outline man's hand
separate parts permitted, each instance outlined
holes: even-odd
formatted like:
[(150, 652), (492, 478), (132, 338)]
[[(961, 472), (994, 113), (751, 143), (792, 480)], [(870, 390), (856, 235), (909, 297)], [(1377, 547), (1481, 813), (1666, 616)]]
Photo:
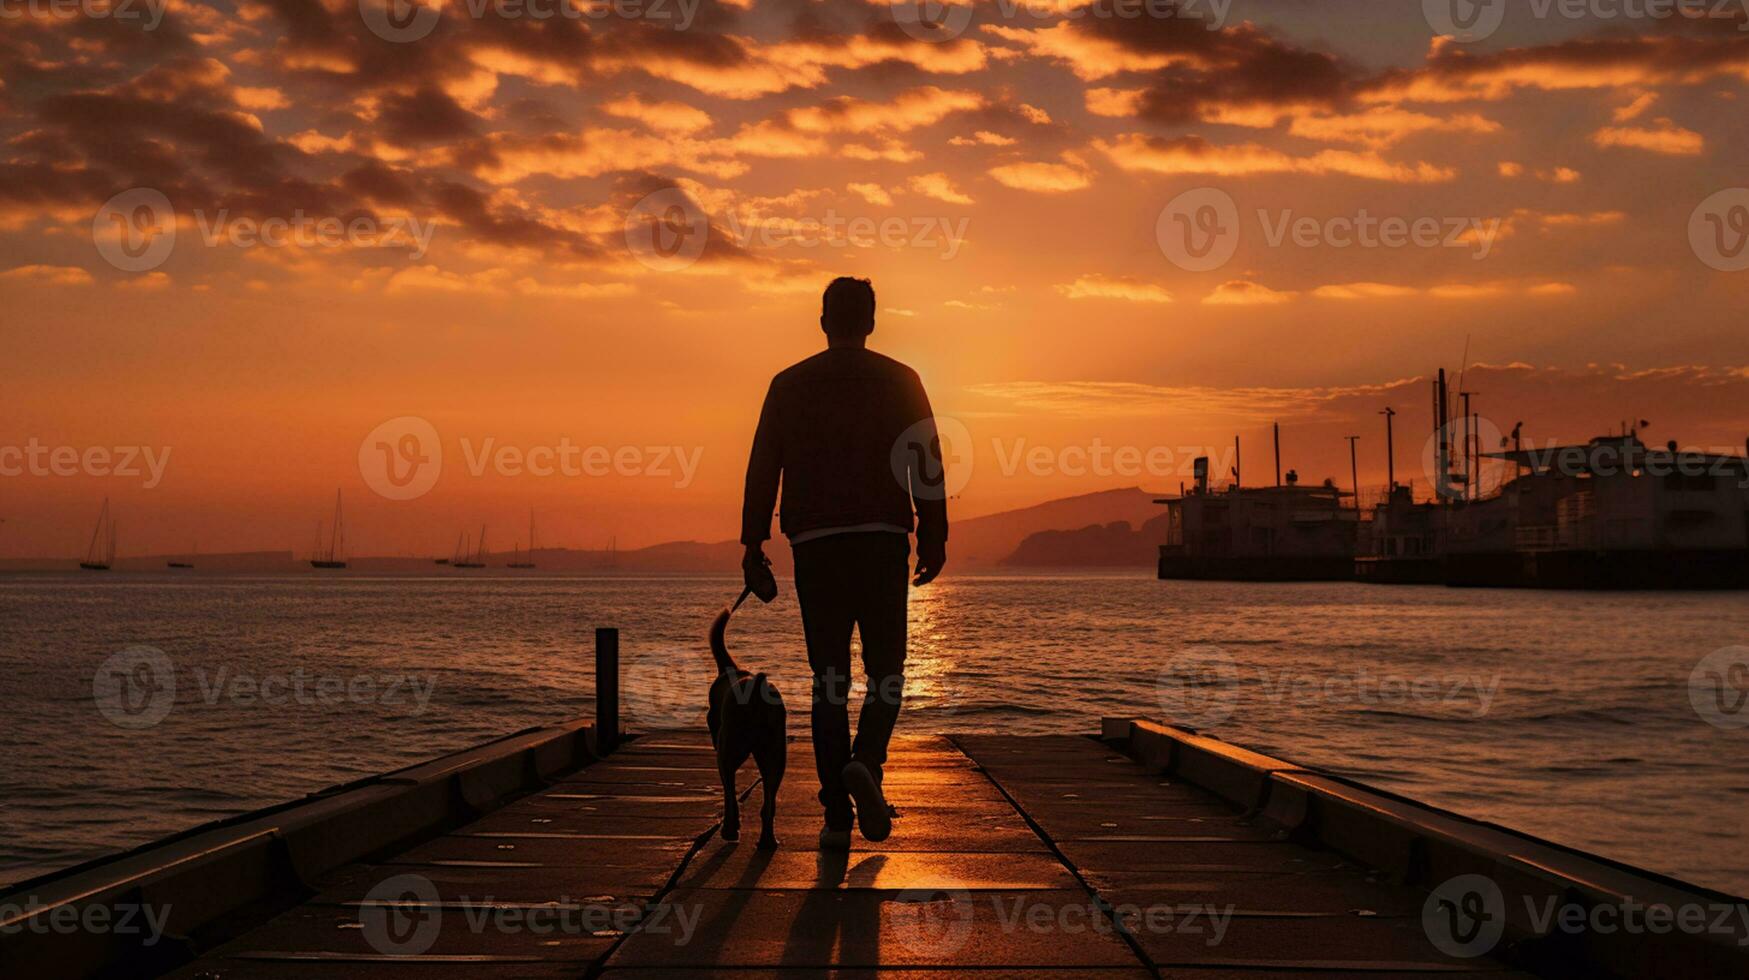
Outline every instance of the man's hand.
[(941, 543), (927, 544), (919, 542), (917, 552), (918, 556), (913, 586), (927, 585), (939, 575), (946, 561), (945, 545)]
[(770, 563), (764, 554), (761, 545), (747, 545), (742, 564), (745, 587), (763, 602), (769, 603), (775, 597), (777, 590), (776, 581), (770, 569)]

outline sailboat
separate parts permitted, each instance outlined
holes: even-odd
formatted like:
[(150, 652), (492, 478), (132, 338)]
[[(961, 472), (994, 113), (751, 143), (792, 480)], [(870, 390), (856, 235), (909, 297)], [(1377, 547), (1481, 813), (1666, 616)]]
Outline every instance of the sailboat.
[(348, 563), (339, 555), (343, 554), (344, 537), (340, 491), (337, 490), (334, 518), (326, 549), (322, 548), (321, 527), (318, 523), (317, 545), (310, 561), (311, 567), (319, 569), (345, 569)]
[(529, 539), (530, 545), (526, 559), (520, 558), (514, 551), (511, 561), (507, 563), (506, 567), (516, 569), (531, 569), (536, 567), (532, 559), (533, 553), (536, 547), (536, 542), (534, 520), (534, 515), (531, 507), (529, 519)]
[(116, 526), (110, 510), (109, 499), (105, 499), (84, 560), (80, 562), (80, 568), (85, 570), (106, 571), (110, 569), (115, 557), (116, 543)]
[(466, 552), (465, 532), (458, 532), (458, 539), (452, 556), (447, 558), (438, 558), (434, 560), (435, 565), (448, 566), (462, 560)]
[(481, 534), (478, 540), (478, 549), (471, 555), (464, 553), (460, 560), (451, 561), (452, 566), (459, 568), (484, 568), (486, 553), (484, 542), (486, 535), (485, 527), (482, 526)]

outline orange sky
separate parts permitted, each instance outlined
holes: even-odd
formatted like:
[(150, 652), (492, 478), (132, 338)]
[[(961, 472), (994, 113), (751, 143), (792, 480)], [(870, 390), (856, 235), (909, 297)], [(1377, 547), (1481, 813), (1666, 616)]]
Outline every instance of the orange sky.
[[(12, 19), (0, 37), (0, 321), (6, 395), (0, 446), (0, 556), (78, 553), (104, 496), (116, 499), (122, 550), (304, 548), (340, 486), (356, 552), (448, 551), (459, 528), (491, 524), (494, 544), (508, 546), (535, 507), (550, 545), (732, 538), (752, 418), (771, 373), (817, 348), (818, 291), (833, 274), (871, 276), (882, 308), (873, 345), (918, 367), (938, 408), (971, 436), (973, 466), (954, 510), (962, 516), (1115, 485), (1175, 491), (1193, 456), (1245, 436), (1248, 483), (1265, 473), (1269, 421), (1283, 422), (1289, 467), (1348, 484), (1347, 433), (1361, 434), (1362, 482), (1384, 481), (1382, 406), (1398, 409), (1398, 475), (1419, 478), (1432, 370), (1470, 360), (1481, 411), (1536, 438), (1588, 439), (1632, 418), (1652, 420), (1647, 439), (1740, 450), (1749, 429), (1749, 272), (1731, 271), (1749, 211), (1745, 172), (1749, 37), (1740, 5), (1703, 20), (1540, 19), (1517, 5), (1488, 37), (1439, 40), (1418, 3), (1191, 2), (1179, 16), (1115, 17), (1113, 4), (982, 2), (932, 34), (880, 2), (670, 4), (686, 24), (612, 16), (533, 19), (453, 0), (416, 40), (385, 40), (374, 0), (284, 0), (232, 9), (171, 0), (154, 26), (117, 16)], [(429, 422), (444, 456), (429, 492), (401, 501), (374, 493), (360, 466), (361, 443), (386, 419)], [(41, 471), (19, 461), (28, 448), (168, 447), (162, 477)], [(541, 476), (471, 459), (486, 442), (523, 453), (563, 445), (636, 454), (616, 472)], [(1171, 241), (1179, 201), (1198, 228), (1207, 202), (1231, 202), (1231, 258), (1199, 269)], [(149, 234), (123, 243), (114, 215), (172, 226), (137, 190), (157, 191), (174, 215), (174, 246), (155, 254)], [(1351, 228), (1384, 217), (1437, 230), (1422, 245), (1356, 242)], [(671, 203), (680, 255), (656, 261), (640, 245)], [(304, 225), (303, 239), (263, 245), (250, 231), (270, 218)], [(818, 223), (850, 222), (853, 240), (817, 241)]]

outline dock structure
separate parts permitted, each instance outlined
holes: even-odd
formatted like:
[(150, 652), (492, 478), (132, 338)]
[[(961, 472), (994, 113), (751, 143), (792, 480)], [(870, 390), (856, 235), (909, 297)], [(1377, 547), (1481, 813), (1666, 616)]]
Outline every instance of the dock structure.
[[(778, 849), (720, 839), (721, 794), (707, 735), (697, 730), (652, 732), (609, 746), (582, 723), (534, 732), (273, 813), (255, 815), (44, 884), (43, 919), (58, 906), (158, 902), (169, 912), (166, 938), (145, 950), (116, 937), (60, 936), (19, 927), (0, 937), (0, 972), (7, 976), (165, 975), (184, 980), (280, 980), (284, 978), (581, 978), (891, 976), (1276, 978), (1281, 977), (1746, 976), (1742, 919), (1731, 918), (1735, 933), (1622, 930), (1595, 909), (1732, 907), (1736, 900), (1428, 808), (1177, 728), (1113, 718), (1098, 736), (929, 735), (896, 739), (884, 784), (900, 815), (891, 839), (835, 854), (817, 849), (820, 814), (805, 739), (796, 741), (780, 796)], [(753, 768), (742, 772), (742, 791), (758, 799)]]

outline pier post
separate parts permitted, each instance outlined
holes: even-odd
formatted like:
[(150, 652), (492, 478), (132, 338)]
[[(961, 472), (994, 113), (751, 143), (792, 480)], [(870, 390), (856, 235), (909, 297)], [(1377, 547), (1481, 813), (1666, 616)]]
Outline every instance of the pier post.
[(620, 737), (619, 714), (619, 632), (616, 628), (597, 628), (595, 632), (596, 710), (596, 729), (598, 743), (602, 751), (611, 751), (616, 747)]

